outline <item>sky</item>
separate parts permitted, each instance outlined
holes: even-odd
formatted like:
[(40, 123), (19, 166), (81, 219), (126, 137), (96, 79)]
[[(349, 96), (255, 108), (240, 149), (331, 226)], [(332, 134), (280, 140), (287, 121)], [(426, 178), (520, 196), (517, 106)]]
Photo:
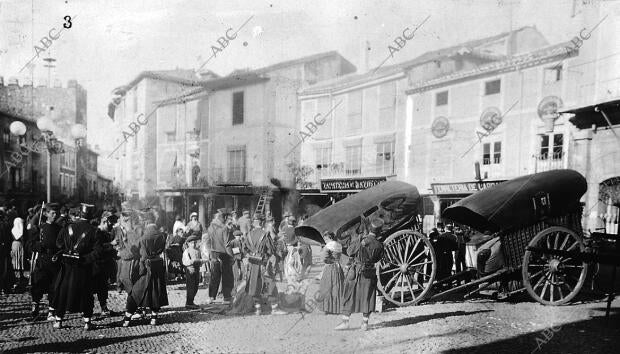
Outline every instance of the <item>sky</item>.
[[(389, 57), (389, 47), (407, 26), (411, 29), (428, 17), (413, 39), (386, 61), (385, 66), (411, 59), (428, 51), (526, 26), (535, 26), (551, 44), (569, 40), (581, 29), (578, 17), (572, 18), (574, 0), (529, 1), (525, 0), (416, 0), (388, 1), (318, 0), (312, 1), (220, 0), (0, 0), (0, 75), (7, 82), (10, 77), (34, 79), (46, 78), (48, 73), (43, 60), (48, 54), (57, 60), (52, 76), (65, 83), (70, 79), (76, 79), (88, 92), (88, 142), (112, 150), (116, 137), (109, 133), (115, 129), (106, 112), (113, 88), (126, 84), (144, 70), (198, 69), (212, 54), (211, 47), (230, 28), (236, 30), (249, 19), (236, 38), (203, 67), (224, 76), (236, 69), (261, 67), (282, 61), (333, 50), (337, 51), (363, 71), (365, 42), (369, 42), (368, 62), (371, 69)], [(36, 54), (34, 46), (54, 28), (53, 35), (67, 23), (64, 16), (71, 16), (71, 27), (64, 29), (49, 47), (49, 51), (33, 60), (31, 66), (18, 72)]]

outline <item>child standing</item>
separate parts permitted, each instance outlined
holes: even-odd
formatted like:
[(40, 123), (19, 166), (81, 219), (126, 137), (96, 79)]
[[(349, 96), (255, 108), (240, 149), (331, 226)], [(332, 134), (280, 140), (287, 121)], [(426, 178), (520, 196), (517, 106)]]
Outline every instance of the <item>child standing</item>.
[(197, 309), (200, 307), (194, 304), (194, 299), (198, 289), (199, 281), (199, 269), (203, 262), (201, 258), (201, 253), (198, 245), (199, 237), (195, 235), (191, 235), (186, 241), (188, 247), (183, 251), (182, 262), (185, 268), (186, 278), (186, 309)]
[(244, 256), (244, 246), (242, 238), (243, 233), (239, 230), (235, 230), (233, 233), (234, 239), (230, 240), (228, 246), (230, 250), (230, 254), (233, 258), (233, 272), (235, 275), (235, 287), (243, 278), (243, 265), (242, 261)]

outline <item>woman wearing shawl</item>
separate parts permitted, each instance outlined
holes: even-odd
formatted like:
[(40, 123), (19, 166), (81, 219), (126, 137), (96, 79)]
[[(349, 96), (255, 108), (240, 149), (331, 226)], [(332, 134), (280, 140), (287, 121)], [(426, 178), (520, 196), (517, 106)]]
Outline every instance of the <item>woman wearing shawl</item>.
[(136, 311), (138, 307), (146, 307), (151, 309), (151, 325), (157, 325), (157, 313), (161, 307), (168, 305), (168, 301), (166, 287), (166, 275), (164, 262), (161, 256), (165, 249), (166, 238), (164, 234), (160, 232), (152, 220), (148, 220), (145, 229), (144, 234), (139, 241), (139, 252), (140, 256), (139, 267), (139, 277), (133, 285), (127, 296), (126, 311), (123, 324), (123, 327), (128, 327), (132, 316)]
[(347, 271), (342, 306), (343, 322), (334, 329), (339, 330), (344, 330), (349, 329), (349, 321), (351, 313), (363, 313), (362, 325), (361, 329), (364, 331), (368, 330), (368, 325), (370, 313), (374, 311), (376, 298), (377, 280), (375, 273), (375, 263), (380, 260), (384, 252), (383, 245), (377, 238), (380, 235), (383, 225), (382, 219), (374, 219), (370, 226), (370, 232), (362, 232), (359, 237), (352, 237), (351, 242), (347, 249), (351, 264)]
[[(11, 249), (11, 253), (12, 263), (15, 274), (15, 278), (20, 280), (24, 278), (23, 274), (24, 266), (24, 254), (23, 237), (24, 231), (23, 224), (24, 220), (18, 217), (14, 219), (14, 225), (11, 231), (13, 238)], [(13, 288), (17, 287), (18, 283), (16, 282)]]
[(327, 314), (336, 314), (341, 312), (341, 304), (344, 287), (344, 274), (340, 263), (340, 259), (342, 252), (342, 246), (337, 241), (333, 240), (334, 234), (330, 232), (325, 235), (327, 243), (321, 252), (321, 256), (325, 264), (320, 283), (319, 296), (317, 300), (319, 301), (319, 308)]

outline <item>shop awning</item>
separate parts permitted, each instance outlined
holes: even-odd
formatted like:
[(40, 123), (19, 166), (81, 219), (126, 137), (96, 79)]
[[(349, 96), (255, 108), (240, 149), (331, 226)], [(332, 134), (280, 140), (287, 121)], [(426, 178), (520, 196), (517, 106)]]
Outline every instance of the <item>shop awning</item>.
[(610, 100), (606, 100), (602, 102), (580, 107), (576, 107), (560, 111), (560, 113), (570, 113), (576, 115), (568, 120), (580, 129), (586, 129), (592, 127), (592, 125), (599, 127), (603, 127), (620, 124), (620, 98)]

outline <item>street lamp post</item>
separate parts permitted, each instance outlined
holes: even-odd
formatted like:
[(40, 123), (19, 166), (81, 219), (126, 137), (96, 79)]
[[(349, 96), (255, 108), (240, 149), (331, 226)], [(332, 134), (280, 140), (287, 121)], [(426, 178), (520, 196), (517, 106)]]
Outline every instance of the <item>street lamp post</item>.
[[(44, 116), (38, 119), (36, 123), (38, 128), (40, 131), (45, 143), (47, 151), (46, 182), (46, 199), (49, 204), (51, 201), (51, 155), (56, 154), (65, 153), (64, 144), (55, 136), (54, 131), (56, 127), (50, 116), (52, 115), (53, 107), (50, 107), (49, 116)], [(71, 135), (75, 141), (78, 150), (81, 147), (86, 136), (86, 128), (81, 124), (75, 124), (71, 129)], [(26, 127), (21, 121), (16, 121), (10, 124), (10, 130), (12, 134), (20, 137), (26, 134)]]

